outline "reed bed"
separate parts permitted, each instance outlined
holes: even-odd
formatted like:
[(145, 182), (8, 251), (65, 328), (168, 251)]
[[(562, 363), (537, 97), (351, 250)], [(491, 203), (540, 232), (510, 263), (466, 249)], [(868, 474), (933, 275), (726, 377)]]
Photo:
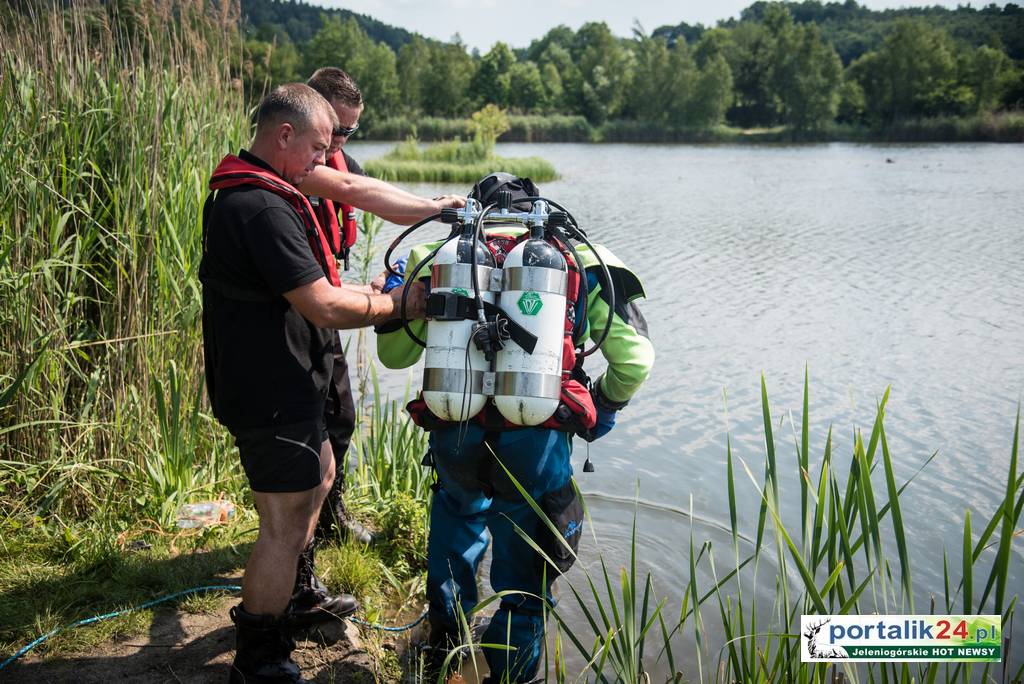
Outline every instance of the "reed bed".
[[(816, 468), (812, 468), (808, 383), (805, 378), (800, 434), (794, 443), (800, 490), (784, 496), (800, 496), (800, 520), (783, 520), (780, 511), (780, 469), (766, 387), (762, 377), (762, 403), (765, 443), (762, 465), (749, 464), (734, 456), (728, 439), (723, 487), (728, 495), (732, 548), (714, 550), (710, 541), (697, 542), (691, 527), (688, 540), (688, 567), (679, 569), (687, 581), (683, 596), (658, 596), (658, 578), (638, 572), (635, 522), (628, 566), (610, 570), (602, 557), (600, 574), (584, 573), (586, 582), (564, 588), (562, 605), (551, 610), (556, 626), (548, 661), (556, 682), (577, 681), (577, 673), (567, 671), (564, 652), (572, 648), (586, 665), (585, 679), (601, 682), (650, 682), (653, 668), (672, 672), (667, 681), (736, 682), (959, 682), (1018, 682), (1024, 674), (1024, 663), (1013, 661), (1013, 623), (1019, 588), (1007, 584), (1024, 501), (1024, 474), (1018, 472), (1020, 414), (1008, 443), (1010, 456), (1003, 494), (991, 516), (972, 526), (972, 511), (965, 511), (962, 548), (944, 554), (944, 586), (924, 586), (916, 582), (899, 497), (913, 481), (897, 482), (884, 426), (888, 390), (882, 395), (868, 440), (858, 431), (845, 465), (834, 455), (831, 428)], [(895, 663), (889, 664), (802, 664), (800, 656), (800, 614), (873, 614), (995, 614), (1003, 616), (1005, 656), (1002, 664)], [(737, 519), (738, 500), (754, 490), (761, 501), (756, 527), (752, 530)], [(571, 625), (561, 616), (567, 602), (584, 615), (586, 625)], [(710, 586), (697, 581), (701, 565), (715, 578)], [(749, 551), (743, 541), (745, 533), (756, 540)], [(680, 652), (684, 641), (694, 648), (692, 654)], [(959, 567), (948, 562), (960, 556)]]
[[(231, 437), (210, 414), (203, 386), (199, 280), (201, 213), (208, 175), (223, 154), (236, 151), (249, 140), (249, 115), (238, 76), (239, 52), (237, 3), (145, 1), (129, 3), (25, 4), (25, 12), (0, 9), (0, 129), (7, 134), (0, 156), (4, 192), (0, 197), (0, 651), (4, 658), (36, 635), (76, 620), (200, 584), (242, 566), (255, 533), (255, 514)], [(372, 403), (361, 408), (360, 433), (352, 444), (359, 467), (350, 480), (354, 499), (384, 493), (362, 512), (380, 530), (391, 555), (343, 546), (326, 550), (321, 557), (332, 587), (359, 591), (372, 617), (423, 593), (416, 589), (424, 547), (420, 437), (397, 441), (406, 421), (394, 406)], [(145, 611), (55, 637), (41, 653), (79, 651), (114, 635), (144, 632), (152, 613)], [(174, 528), (178, 504), (223, 496), (240, 505), (232, 524), (192, 531)], [(183, 609), (201, 609), (212, 597), (180, 603)], [(419, 484), (402, 478), (415, 472)]]
[(238, 150), (248, 136), (242, 91), (230, 68), (237, 18), (229, 4), (220, 9), (197, 3), (87, 4), (6, 16), (0, 29), (4, 69), (0, 70), (0, 129), (8, 133), (0, 157), (5, 190), (0, 200), (0, 321), (1, 482), (8, 515), (37, 510), (71, 520), (125, 513), (165, 522), (181, 497), (227, 489), (235, 493), (238, 469), (220, 430), (201, 409), (202, 397), (199, 281), (200, 217), (208, 172), (225, 152)]
[(538, 182), (553, 180), (558, 177), (554, 167), (548, 162), (538, 157), (512, 158), (497, 157), (492, 154), (493, 145), (477, 140), (466, 141), (456, 140), (434, 144), (421, 149), (415, 139), (407, 139), (379, 159), (369, 160), (364, 166), (368, 174), (385, 180), (413, 182), (450, 183), (474, 182), (495, 171), (504, 171), (520, 177), (528, 177)]
[[(595, 132), (584, 116), (555, 114), (539, 115), (509, 114), (508, 119), (510, 128), (500, 136), (500, 142), (590, 142)], [(387, 118), (373, 123), (364, 134), (366, 139), (399, 141), (412, 137), (425, 142), (434, 142), (450, 140), (457, 138), (466, 139), (473, 137), (473, 128), (469, 119), (451, 119), (435, 117), (425, 117), (419, 118), (403, 116)]]

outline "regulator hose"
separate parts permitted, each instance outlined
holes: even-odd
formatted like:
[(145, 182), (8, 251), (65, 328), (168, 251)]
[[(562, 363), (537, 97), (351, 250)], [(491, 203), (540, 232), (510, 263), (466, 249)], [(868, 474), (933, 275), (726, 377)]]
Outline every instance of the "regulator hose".
[(384, 263), (385, 269), (389, 276), (401, 275), (396, 272), (391, 264), (391, 256), (400, 243), (414, 231), (428, 223), (436, 220), (440, 218), (441, 214), (437, 213), (414, 224), (404, 231), (392, 241), (384, 255)]
[(474, 292), (475, 303), (477, 310), (478, 322), (485, 323), (484, 307), (479, 287), (477, 268), (477, 247), (481, 244), (483, 220), (486, 213), (496, 205), (492, 203), (481, 210), (477, 217), (475, 222), (473, 243), (471, 251), (471, 275)]

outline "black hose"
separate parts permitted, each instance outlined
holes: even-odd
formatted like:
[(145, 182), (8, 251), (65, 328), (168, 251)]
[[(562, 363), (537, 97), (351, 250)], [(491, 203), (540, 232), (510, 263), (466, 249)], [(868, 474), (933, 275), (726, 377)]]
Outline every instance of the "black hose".
[(392, 266), (390, 257), (399, 244), (411, 233), (425, 224), (440, 218), (441, 214), (437, 213), (414, 224), (394, 239), (386, 251), (384, 257), (384, 261), (385, 269), (389, 276), (399, 275)]
[(478, 322), (485, 323), (484, 307), (479, 287), (477, 268), (477, 248), (480, 243), (482, 233), (483, 219), (487, 211), (491, 210), (496, 204), (490, 204), (482, 209), (475, 221), (473, 242), (471, 246), (471, 275), (474, 292), (475, 303), (477, 310), (477, 314)]

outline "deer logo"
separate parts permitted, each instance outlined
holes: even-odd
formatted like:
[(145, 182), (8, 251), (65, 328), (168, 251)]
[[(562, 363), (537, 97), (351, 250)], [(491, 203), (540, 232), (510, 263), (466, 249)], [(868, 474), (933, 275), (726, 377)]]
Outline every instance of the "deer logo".
[(807, 640), (808, 656), (812, 659), (831, 659), (848, 658), (847, 654), (841, 649), (837, 648), (821, 648), (817, 642), (821, 631), (830, 621), (830, 619), (826, 619), (817, 624), (809, 624), (803, 635)]

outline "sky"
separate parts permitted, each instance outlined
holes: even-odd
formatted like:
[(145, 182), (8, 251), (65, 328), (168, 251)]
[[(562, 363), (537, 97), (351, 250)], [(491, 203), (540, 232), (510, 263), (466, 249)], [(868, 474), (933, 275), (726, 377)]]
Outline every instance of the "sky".
[[(637, 20), (648, 33), (659, 26), (683, 22), (713, 26), (719, 20), (739, 16), (740, 11), (754, 0), (686, 0), (674, 2), (670, 0), (324, 0), (306, 0), (313, 4), (349, 9), (432, 38), (447, 41), (457, 32), (467, 46), (485, 52), (499, 39), (514, 47), (524, 47), (556, 25), (565, 24), (576, 30), (586, 21), (605, 21), (617, 36), (629, 37)], [(961, 0), (859, 0), (861, 5), (874, 9), (939, 5), (952, 8), (965, 3)], [(989, 2), (974, 3), (979, 8)]]

